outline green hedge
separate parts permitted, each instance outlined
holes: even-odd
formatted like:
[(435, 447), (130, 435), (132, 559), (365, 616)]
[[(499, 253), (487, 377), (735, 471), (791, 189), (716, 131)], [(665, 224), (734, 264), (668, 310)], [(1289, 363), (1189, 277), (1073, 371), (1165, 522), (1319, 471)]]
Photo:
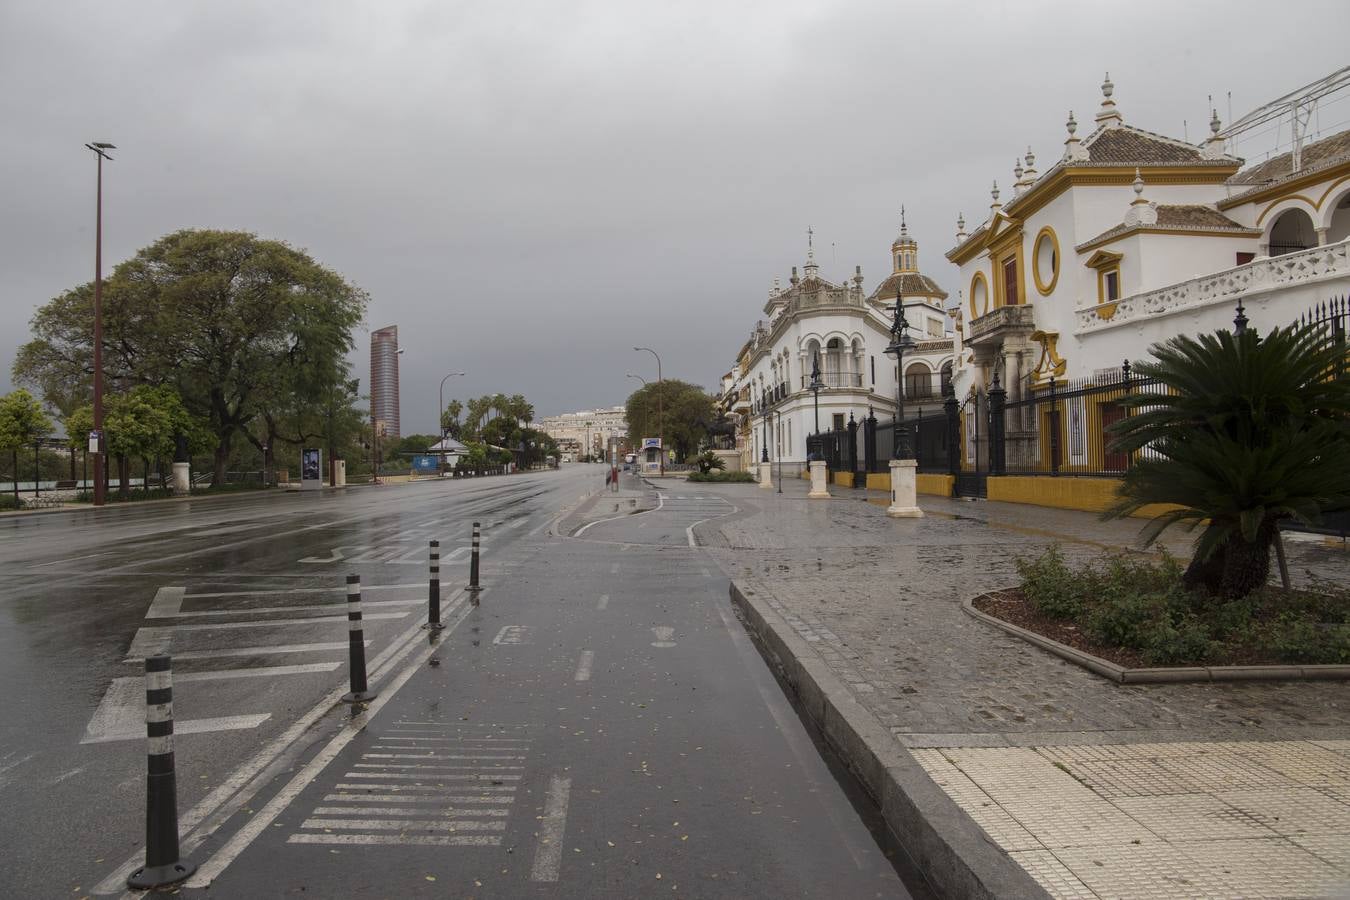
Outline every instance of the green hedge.
[(688, 481), (693, 482), (738, 483), (754, 483), (756, 479), (751, 473), (743, 471), (715, 471), (705, 474), (695, 471), (688, 474)]

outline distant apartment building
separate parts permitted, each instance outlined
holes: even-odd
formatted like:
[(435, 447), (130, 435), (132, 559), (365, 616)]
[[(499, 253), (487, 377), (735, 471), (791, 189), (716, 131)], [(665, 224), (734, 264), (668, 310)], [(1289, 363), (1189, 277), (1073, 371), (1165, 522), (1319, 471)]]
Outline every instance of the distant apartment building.
[(611, 436), (622, 442), (627, 439), (628, 431), (624, 406), (617, 406), (606, 409), (589, 410), (546, 417), (537, 424), (540, 429), (554, 438), (565, 453), (568, 446), (583, 455), (596, 455), (604, 453)]
[(398, 330), (396, 325), (391, 325), (370, 332), (370, 349), (371, 355), (370, 380), (371, 416), (373, 423), (383, 423), (385, 435), (392, 438), (401, 437), (398, 357), (399, 353)]

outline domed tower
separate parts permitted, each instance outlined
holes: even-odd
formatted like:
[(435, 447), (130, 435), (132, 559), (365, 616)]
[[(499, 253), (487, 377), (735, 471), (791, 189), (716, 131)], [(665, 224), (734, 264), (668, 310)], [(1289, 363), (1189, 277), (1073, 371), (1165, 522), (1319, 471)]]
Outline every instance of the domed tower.
[(892, 274), (878, 285), (869, 298), (872, 303), (893, 308), (897, 294), (903, 294), (907, 308), (920, 305), (932, 309), (932, 316), (911, 317), (919, 333), (928, 337), (942, 338), (945, 332), (945, 316), (942, 303), (948, 296), (933, 280), (919, 271), (917, 242), (908, 232), (904, 209), (902, 206), (900, 233), (892, 245)]

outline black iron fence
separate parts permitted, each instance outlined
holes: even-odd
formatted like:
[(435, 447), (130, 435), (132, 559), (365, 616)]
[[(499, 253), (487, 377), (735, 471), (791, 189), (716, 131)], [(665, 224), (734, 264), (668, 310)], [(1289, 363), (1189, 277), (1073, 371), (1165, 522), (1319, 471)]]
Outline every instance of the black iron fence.
[[(1121, 367), (1101, 371), (1086, 379), (1027, 378), (1008, 388), (997, 377), (987, 391), (975, 391), (962, 402), (953, 397), (948, 377), (934, 372), (930, 380), (907, 375), (904, 438), (920, 472), (954, 475), (955, 491), (959, 496), (984, 496), (987, 476), (1020, 475), (1068, 477), (1121, 477), (1131, 463), (1131, 456), (1113, 448), (1110, 427), (1129, 413), (1123, 399), (1134, 393), (1159, 389), (1159, 382), (1134, 375), (1127, 360)], [(894, 421), (879, 422), (871, 412), (865, 420), (807, 438), (809, 458), (825, 460), (831, 471), (855, 472), (854, 484), (863, 485), (866, 473), (887, 471), (896, 446)], [(1320, 304), (1298, 319), (1298, 324), (1324, 326), (1328, 337), (1344, 348), (1350, 329), (1350, 299), (1341, 297)], [(1335, 515), (1334, 531), (1350, 530), (1349, 513)], [(1146, 458), (1151, 452), (1146, 446), (1135, 455)]]

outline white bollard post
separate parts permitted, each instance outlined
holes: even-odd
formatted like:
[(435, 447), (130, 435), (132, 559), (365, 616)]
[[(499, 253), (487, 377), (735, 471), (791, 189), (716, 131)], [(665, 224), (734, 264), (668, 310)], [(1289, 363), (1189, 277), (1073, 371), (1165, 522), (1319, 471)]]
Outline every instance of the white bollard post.
[(925, 515), (917, 505), (917, 461), (912, 459), (904, 460), (891, 459), (890, 463), (891, 487), (891, 504), (887, 510), (887, 515), (891, 517), (920, 518)]
[(823, 460), (814, 460), (809, 463), (811, 488), (807, 498), (817, 499), (830, 498), (830, 494), (827, 487), (827, 463)]

